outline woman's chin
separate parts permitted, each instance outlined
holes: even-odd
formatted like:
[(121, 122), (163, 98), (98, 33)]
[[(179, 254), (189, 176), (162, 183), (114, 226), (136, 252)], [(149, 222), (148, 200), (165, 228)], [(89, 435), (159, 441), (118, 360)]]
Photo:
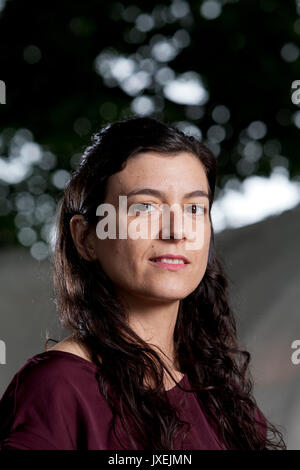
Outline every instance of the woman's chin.
[(190, 294), (190, 288), (189, 290), (180, 288), (176, 289), (176, 287), (174, 290), (174, 286), (170, 287), (166, 285), (164, 285), (162, 289), (161, 287), (150, 292), (149, 290), (148, 294), (149, 298), (169, 302), (181, 300)]

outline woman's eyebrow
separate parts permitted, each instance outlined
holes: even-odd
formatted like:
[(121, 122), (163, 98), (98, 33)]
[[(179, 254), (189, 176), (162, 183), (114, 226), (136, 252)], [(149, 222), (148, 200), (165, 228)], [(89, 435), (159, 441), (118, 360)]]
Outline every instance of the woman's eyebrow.
[[(166, 197), (166, 194), (162, 191), (150, 188), (142, 188), (140, 189), (134, 189), (128, 193), (126, 195), (128, 199), (130, 196), (141, 194), (152, 195), (161, 198)], [(200, 196), (201, 197), (205, 197), (209, 198), (208, 193), (202, 190), (197, 190), (187, 193), (183, 196), (183, 199)]]

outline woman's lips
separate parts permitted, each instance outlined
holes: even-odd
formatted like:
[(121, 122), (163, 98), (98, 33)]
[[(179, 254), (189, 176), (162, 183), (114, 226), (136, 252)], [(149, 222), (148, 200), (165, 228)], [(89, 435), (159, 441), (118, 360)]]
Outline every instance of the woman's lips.
[(174, 264), (158, 261), (149, 260), (152, 264), (156, 266), (161, 268), (166, 269), (173, 271), (175, 271), (186, 268), (189, 265), (185, 263), (183, 264)]

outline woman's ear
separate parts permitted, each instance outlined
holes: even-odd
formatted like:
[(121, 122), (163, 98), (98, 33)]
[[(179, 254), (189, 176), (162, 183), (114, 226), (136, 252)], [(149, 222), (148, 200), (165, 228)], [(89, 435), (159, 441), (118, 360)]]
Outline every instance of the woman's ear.
[(70, 229), (74, 244), (75, 244), (76, 248), (79, 253), (84, 259), (88, 261), (92, 261), (96, 259), (96, 254), (94, 244), (94, 238), (91, 233), (88, 223), (82, 215), (76, 214), (71, 218), (70, 223)]

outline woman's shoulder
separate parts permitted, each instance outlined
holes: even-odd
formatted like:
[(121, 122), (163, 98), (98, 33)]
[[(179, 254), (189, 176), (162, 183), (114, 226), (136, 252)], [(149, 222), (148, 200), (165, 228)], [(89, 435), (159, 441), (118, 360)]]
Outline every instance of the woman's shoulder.
[(50, 350), (44, 351), (33, 356), (26, 360), (22, 367), (15, 373), (0, 400), (0, 407), (10, 399), (19, 400), (19, 404), (26, 401), (34, 405), (36, 400), (45, 402), (49, 399), (53, 403), (64, 398), (68, 401), (71, 397), (75, 399), (78, 395), (89, 394), (97, 388), (97, 383), (95, 374), (98, 368), (97, 365), (81, 355), (75, 354), (75, 349), (69, 348), (51, 348)]
[(83, 358), (91, 361), (90, 354), (87, 347), (81, 342), (78, 341), (71, 335), (58, 342), (57, 343), (56, 345), (50, 348), (47, 348), (47, 352), (50, 351), (62, 351), (71, 353)]
[[(47, 349), (47, 351), (59, 351), (64, 353), (68, 353), (76, 356), (94, 365), (94, 364), (91, 358), (91, 354), (87, 346), (80, 342), (76, 340), (71, 336), (65, 338), (52, 347)], [(98, 355), (99, 362), (101, 363), (101, 359)]]
[[(15, 374), (0, 400), (0, 450), (2, 440), (15, 446), (24, 446), (28, 448), (40, 448), (49, 449), (61, 447), (67, 449), (74, 448), (76, 439), (78, 423), (90, 414), (90, 408), (98, 407), (104, 413), (107, 408), (107, 404), (104, 398), (99, 392), (98, 386), (95, 374), (97, 365), (82, 357), (69, 350), (52, 349), (30, 357), (21, 368)], [(62, 436), (68, 436), (72, 441), (68, 441)]]
[(76, 354), (69, 351), (56, 349), (58, 350), (48, 350), (37, 354), (27, 359), (24, 365), (19, 370), (16, 375), (24, 380), (28, 378), (32, 381), (40, 381), (46, 378), (48, 385), (50, 380), (58, 378), (64, 382), (68, 380), (77, 379), (79, 375), (86, 375), (95, 372), (98, 368), (96, 364)]
[(84, 374), (97, 370), (97, 365), (91, 361), (87, 353), (83, 348), (70, 341), (63, 340), (55, 346), (42, 352), (38, 353), (26, 360), (24, 364), (17, 373), (18, 376), (27, 377), (34, 381), (35, 379), (39, 381), (45, 378), (49, 385), (49, 379), (58, 377), (63, 380), (70, 379), (75, 376), (76, 378), (80, 374)]

